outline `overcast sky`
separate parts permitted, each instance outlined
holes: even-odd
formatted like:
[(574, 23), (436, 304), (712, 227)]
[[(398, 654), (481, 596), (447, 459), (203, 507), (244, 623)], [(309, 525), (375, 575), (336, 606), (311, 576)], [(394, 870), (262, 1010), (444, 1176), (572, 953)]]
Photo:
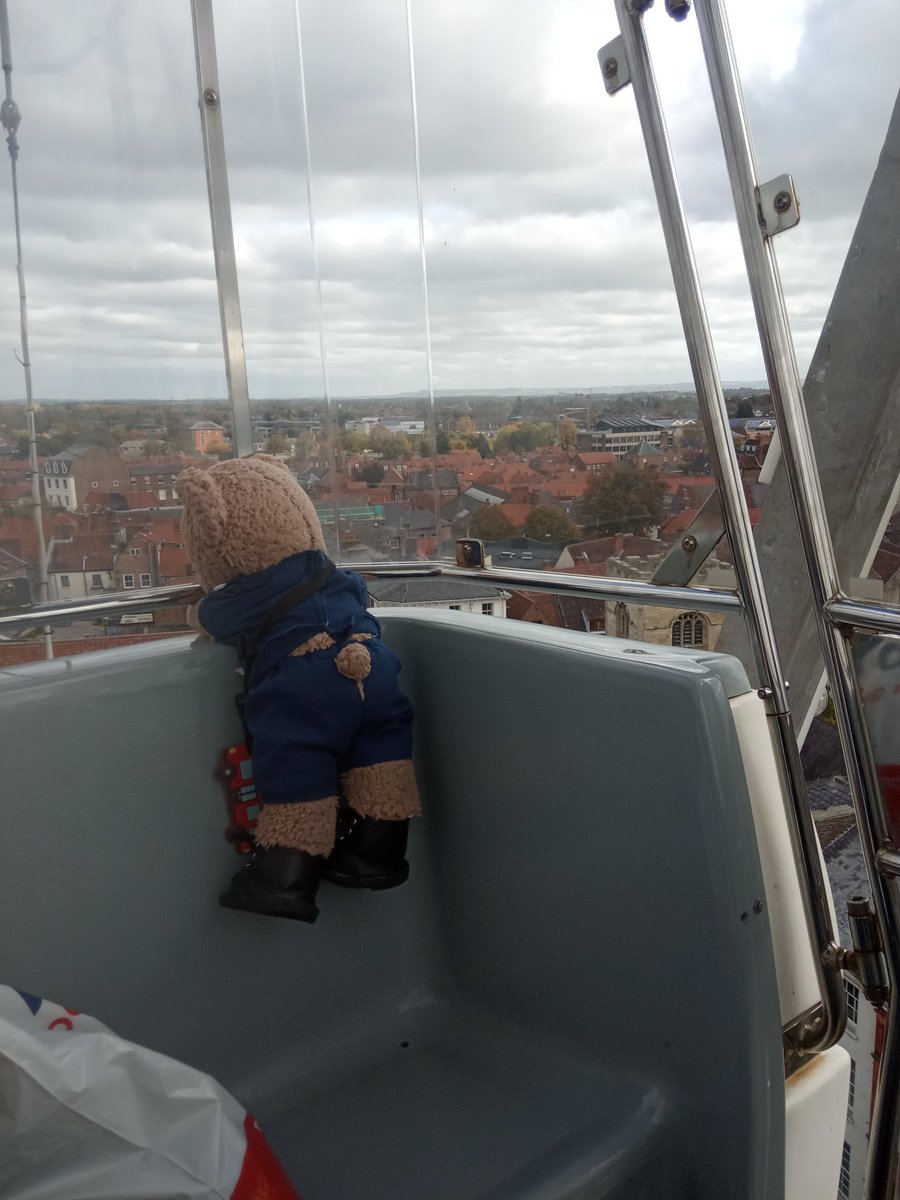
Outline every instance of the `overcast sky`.
[[(618, 32), (612, 0), (413, 0), (426, 236), (436, 388), (588, 387), (688, 381), (690, 377), (632, 94), (605, 95), (596, 50)], [(22, 111), (19, 170), (35, 390), (38, 398), (221, 397), (225, 390), (188, 0), (9, 0), (16, 99)], [(404, 0), (301, 0), (329, 370), (335, 396), (421, 390), (426, 371)], [(789, 170), (799, 190), (804, 221), (777, 243), (802, 368), (809, 362), (885, 133), (900, 81), (900, 4), (895, 0), (730, 0), (731, 17), (763, 179)], [(251, 396), (321, 396), (322, 383), (311, 259), (293, 0), (216, 0), (216, 27)], [(647, 20), (723, 375), (728, 380), (762, 379), (763, 374), (694, 19), (676, 26), (658, 1)], [(0, 399), (21, 399), (17, 290), (8, 159), (0, 157)]]

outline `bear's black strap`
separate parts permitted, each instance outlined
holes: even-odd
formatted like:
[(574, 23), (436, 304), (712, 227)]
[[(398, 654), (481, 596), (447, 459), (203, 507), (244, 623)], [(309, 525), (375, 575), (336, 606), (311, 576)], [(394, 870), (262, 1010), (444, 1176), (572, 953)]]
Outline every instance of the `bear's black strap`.
[(324, 585), (335, 571), (335, 564), (327, 557), (323, 568), (313, 576), (288, 591), (266, 612), (254, 633), (248, 637), (243, 638), (239, 651), (241, 659), (250, 661), (251, 666), (259, 645), (272, 629), (294, 608), (305, 600)]
[(245, 740), (248, 750), (252, 750), (252, 739), (246, 724), (244, 707), (254, 661), (259, 645), (278, 623), (298, 605), (324, 586), (336, 569), (335, 564), (327, 557), (323, 568), (313, 576), (289, 590), (266, 612), (256, 630), (250, 635), (240, 639), (238, 650), (244, 673), (244, 691), (234, 699), (244, 728)]

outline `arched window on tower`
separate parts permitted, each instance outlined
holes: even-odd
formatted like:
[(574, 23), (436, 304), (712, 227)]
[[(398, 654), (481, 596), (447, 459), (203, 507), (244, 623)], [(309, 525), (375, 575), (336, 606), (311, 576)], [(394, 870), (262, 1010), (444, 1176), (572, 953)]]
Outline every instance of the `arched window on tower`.
[(615, 636), (621, 638), (628, 638), (630, 628), (630, 624), (628, 610), (625, 604), (620, 602), (616, 604), (615, 611)]
[(671, 645), (700, 649), (708, 649), (708, 622), (706, 617), (698, 612), (686, 612), (678, 615), (673, 622), (671, 634)]

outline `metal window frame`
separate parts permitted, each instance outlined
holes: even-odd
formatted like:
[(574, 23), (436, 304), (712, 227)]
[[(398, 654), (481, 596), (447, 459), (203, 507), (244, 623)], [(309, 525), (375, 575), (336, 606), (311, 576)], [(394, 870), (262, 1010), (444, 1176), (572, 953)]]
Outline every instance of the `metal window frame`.
[[(784, 1032), (786, 1054), (793, 1059), (827, 1048), (839, 1040), (845, 1024), (844, 994), (837, 962), (841, 954), (831, 915), (830, 895), (807, 794), (788, 697), (788, 689), (774, 633), (729, 422), (729, 418), (668, 135), (643, 26), (643, 16), (649, 5), (638, 0), (614, 0), (621, 35), (599, 53), (606, 88), (612, 95), (630, 82), (642, 131), (700, 409), (718, 485), (724, 524), (733, 552), (738, 591), (743, 600), (748, 632), (787, 795), (787, 814), (816, 970), (822, 1008), (801, 1023), (792, 1023)], [(740, 87), (735, 71), (729, 81), (735, 92)]]
[[(797, 203), (789, 175), (763, 184), (759, 179), (723, 0), (697, 0), (695, 10), (718, 123), (768, 379), (778, 420), (783, 462), (800, 536), (820, 644), (831, 688), (863, 850), (879, 924), (893, 999), (888, 1009), (887, 1033), (871, 1130), (866, 1184), (868, 1196), (882, 1200), (900, 1196), (900, 1005), (896, 1001), (900, 976), (900, 857), (891, 842), (851, 648), (852, 633), (859, 628), (894, 636), (900, 635), (900, 612), (883, 605), (852, 601), (842, 591), (771, 238), (797, 220)], [(642, 16), (653, 0), (615, 0), (622, 36), (600, 54), (608, 91), (633, 83), (701, 405), (714, 448), (728, 426), (714, 389), (703, 388), (705, 323), (692, 306), (696, 287), (683, 214), (643, 33)], [(826, 1019), (823, 1026), (795, 1042), (796, 1048), (814, 1052), (836, 1042), (846, 1021), (844, 989), (836, 987), (845, 952), (835, 944), (830, 917), (822, 913), (818, 884), (821, 871), (817, 842), (803, 836), (803, 827), (811, 825), (802, 778), (797, 778), (796, 746), (787, 745), (792, 722), (774, 681), (771, 712), (782, 732), (781, 746), (793, 796), (804, 873)], [(747, 546), (733, 539), (733, 474), (719, 453), (714, 454), (726, 525), (738, 564), (747, 565)], [(739, 591), (748, 598), (750, 640), (759, 639), (754, 617), (756, 598), (744, 591), (744, 569), (738, 569)], [(777, 212), (792, 212), (788, 226), (778, 221)]]
[[(883, 632), (900, 633), (900, 614), (882, 606), (851, 603), (843, 593), (832, 543), (810, 429), (772, 243), (773, 230), (766, 228), (766, 184), (760, 184), (723, 0), (697, 0), (697, 20), (713, 96), (767, 374), (777, 417), (782, 457), (801, 540), (819, 639), (830, 685), (872, 895), (880, 927), (892, 997), (888, 1010), (886, 1039), (871, 1130), (866, 1180), (867, 1195), (876, 1198), (896, 1197), (900, 1191), (900, 1010), (897, 1000), (900, 981), (900, 894), (897, 881), (881, 861), (881, 855), (892, 848), (851, 646), (854, 615), (878, 616)], [(785, 205), (796, 207), (792, 186)]]

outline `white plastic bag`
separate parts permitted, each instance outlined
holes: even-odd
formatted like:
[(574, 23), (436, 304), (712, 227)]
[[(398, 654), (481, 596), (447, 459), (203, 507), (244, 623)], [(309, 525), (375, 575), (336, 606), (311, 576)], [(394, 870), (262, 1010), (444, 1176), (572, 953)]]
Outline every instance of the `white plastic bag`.
[(95, 1019), (8, 987), (0, 986), (0, 1199), (5, 1200), (299, 1200), (251, 1116), (210, 1077), (179, 1062), (123, 1040)]

